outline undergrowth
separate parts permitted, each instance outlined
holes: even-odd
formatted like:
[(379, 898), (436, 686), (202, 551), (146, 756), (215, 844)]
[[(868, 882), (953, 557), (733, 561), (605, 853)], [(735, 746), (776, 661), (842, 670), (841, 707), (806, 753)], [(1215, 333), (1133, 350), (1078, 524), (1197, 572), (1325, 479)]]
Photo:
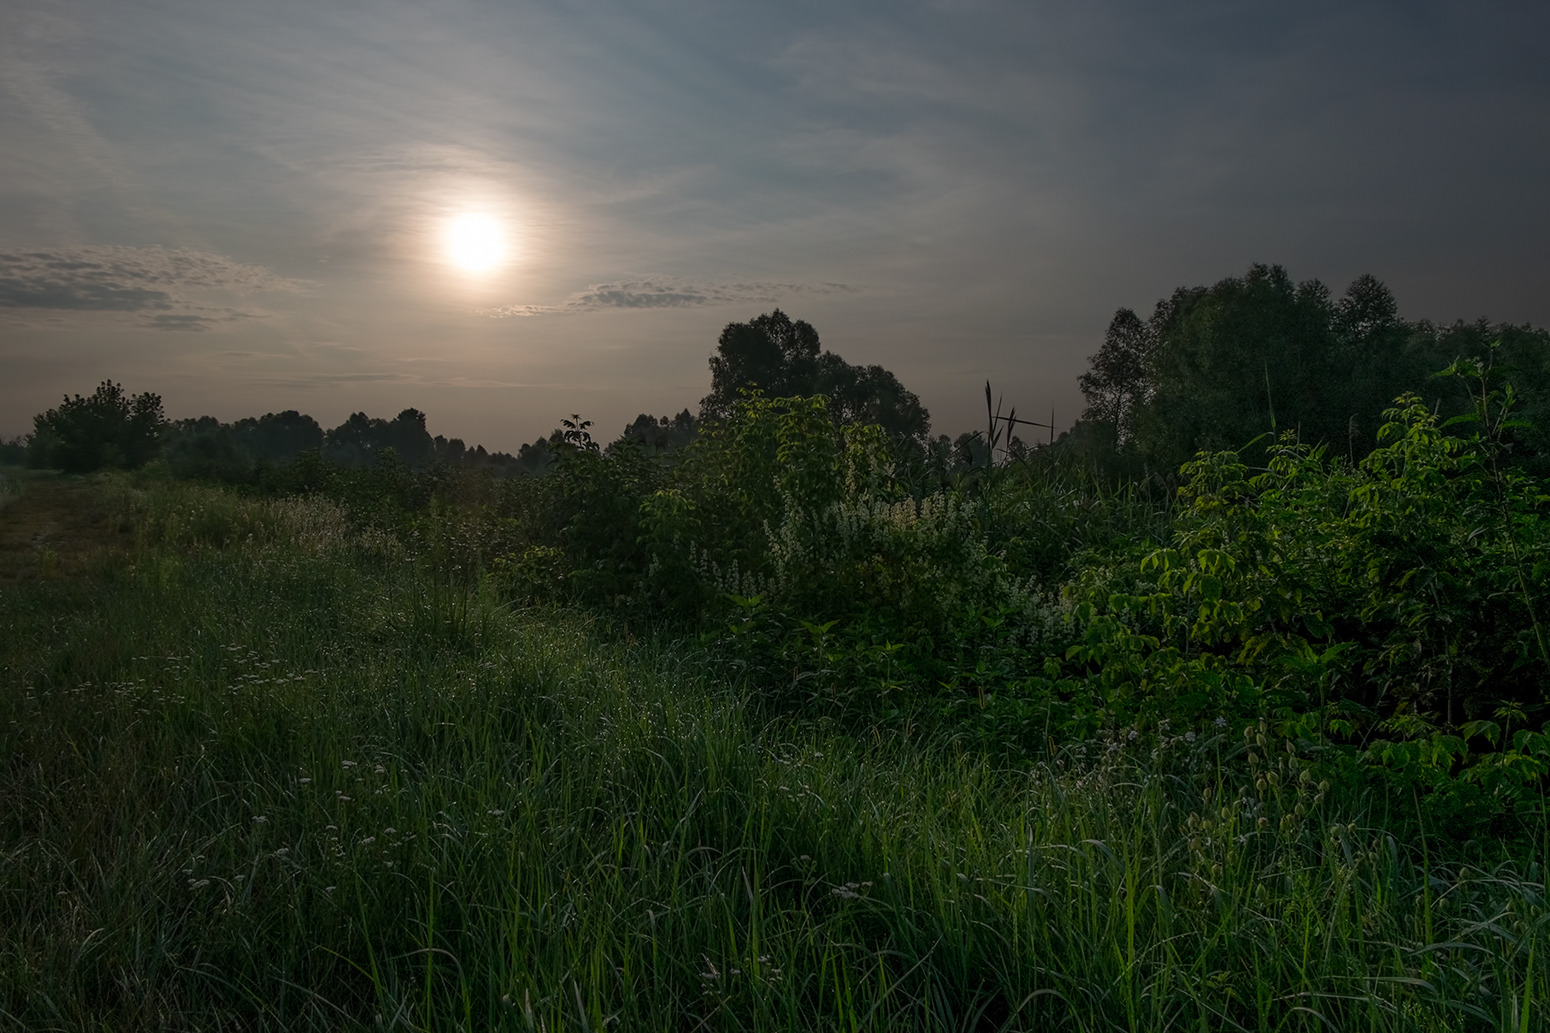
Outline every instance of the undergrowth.
[(44, 578), (0, 589), (0, 1023), (25, 1029), (770, 1030), (1530, 1030), (1544, 1027), (1547, 993), (1546, 821), (1510, 842), (1429, 836), (1417, 800), (1326, 779), (1318, 741), (1276, 723), (1233, 719), (1111, 728), (1011, 760), (903, 719), (857, 730), (764, 707), (760, 684), (718, 677), (701, 645), (611, 638), (573, 610), (513, 608), (488, 581), (387, 529), (360, 526), (325, 499), (254, 500), (182, 484), (139, 489), (112, 479), (102, 489), (136, 519), (138, 549), (82, 578)]

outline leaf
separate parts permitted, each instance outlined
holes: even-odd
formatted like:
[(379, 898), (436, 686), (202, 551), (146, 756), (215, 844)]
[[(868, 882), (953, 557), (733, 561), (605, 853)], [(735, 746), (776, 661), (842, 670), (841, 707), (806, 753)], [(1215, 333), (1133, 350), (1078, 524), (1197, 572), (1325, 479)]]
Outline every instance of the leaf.
[(1460, 727), (1460, 732), (1466, 740), (1477, 736), (1485, 738), (1493, 747), (1499, 742), (1501, 734), (1501, 726), (1495, 721), (1481, 719), (1467, 722)]

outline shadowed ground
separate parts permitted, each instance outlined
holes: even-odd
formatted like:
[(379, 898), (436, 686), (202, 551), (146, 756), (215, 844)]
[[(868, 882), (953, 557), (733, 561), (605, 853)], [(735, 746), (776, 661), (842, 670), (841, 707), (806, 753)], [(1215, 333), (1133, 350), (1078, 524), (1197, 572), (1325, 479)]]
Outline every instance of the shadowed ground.
[(44, 577), (76, 575), (88, 569), (106, 555), (127, 553), (133, 544), (133, 522), (126, 516), (109, 510), (100, 487), (84, 481), (43, 472), (8, 468), (0, 471), (0, 581), (29, 581)]

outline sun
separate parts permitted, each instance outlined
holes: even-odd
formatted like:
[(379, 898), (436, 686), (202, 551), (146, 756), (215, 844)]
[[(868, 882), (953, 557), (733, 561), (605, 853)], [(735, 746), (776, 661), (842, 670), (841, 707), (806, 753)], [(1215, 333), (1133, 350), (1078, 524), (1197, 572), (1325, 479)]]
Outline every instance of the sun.
[(457, 266), (468, 273), (485, 273), (501, 265), (507, 254), (506, 238), (501, 222), (487, 214), (470, 212), (459, 215), (449, 220), (445, 226), (444, 241), (447, 257)]

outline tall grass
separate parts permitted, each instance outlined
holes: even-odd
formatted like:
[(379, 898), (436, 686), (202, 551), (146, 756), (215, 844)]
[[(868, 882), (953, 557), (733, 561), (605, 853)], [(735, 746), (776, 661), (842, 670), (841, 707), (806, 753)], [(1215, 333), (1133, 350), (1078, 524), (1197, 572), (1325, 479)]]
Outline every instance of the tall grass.
[(0, 510), (20, 495), (23, 484), (22, 480), (18, 475), (18, 470), (0, 465)]
[(325, 502), (254, 502), (186, 486), (142, 492), (117, 481), (115, 503), (138, 515), (140, 551), (84, 580), (46, 580), (0, 591), (0, 1023), (27, 1029), (994, 1030), (1529, 1030), (1543, 1028), (1549, 990), (1543, 841), (1480, 856), (1404, 833), (1406, 817), (1325, 796), (1305, 759), (1257, 731), (1067, 744), (1039, 764), (1013, 770), (944, 742), (879, 731), (858, 739), (812, 723), (761, 718), (689, 648), (612, 642), (576, 614), (507, 610), (470, 581), (424, 564), (383, 533), (355, 534)]

